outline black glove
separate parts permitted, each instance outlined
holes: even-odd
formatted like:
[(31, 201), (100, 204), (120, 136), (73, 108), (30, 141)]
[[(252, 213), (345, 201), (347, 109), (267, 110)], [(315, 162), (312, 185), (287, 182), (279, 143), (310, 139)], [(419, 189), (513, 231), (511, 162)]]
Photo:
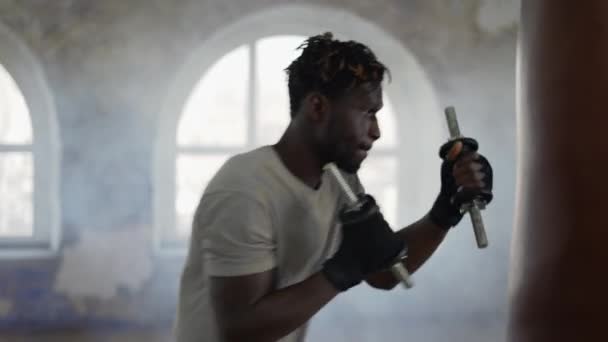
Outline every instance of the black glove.
[[(475, 162), (481, 164), (480, 172), (484, 173), (484, 187), (480, 189), (463, 188), (459, 188), (453, 175), (454, 166), (458, 160), (468, 153), (478, 152), (478, 144), (475, 139), (462, 137), (448, 142), (441, 146), (439, 151), (439, 155), (443, 160), (441, 167), (441, 188), (440, 193), (434, 203), (429, 215), (431, 220), (438, 225), (446, 229), (456, 226), (460, 221), (464, 215), (460, 210), (462, 204), (469, 203), (475, 199), (479, 199), (487, 204), (491, 202), (493, 198), (492, 190), (493, 184), (493, 170), (487, 159), (481, 155)], [(462, 142), (463, 148), (459, 155), (452, 160), (448, 159), (448, 154), (452, 147), (457, 141)]]
[(395, 234), (383, 217), (373, 197), (369, 195), (364, 195), (360, 197), (362, 204), (357, 210), (349, 210), (343, 209), (340, 213), (343, 236), (341, 244), (336, 254), (325, 262), (322, 271), (330, 282), (340, 291), (344, 291), (358, 284), (370, 274), (389, 268), (405, 247), (405, 242)]

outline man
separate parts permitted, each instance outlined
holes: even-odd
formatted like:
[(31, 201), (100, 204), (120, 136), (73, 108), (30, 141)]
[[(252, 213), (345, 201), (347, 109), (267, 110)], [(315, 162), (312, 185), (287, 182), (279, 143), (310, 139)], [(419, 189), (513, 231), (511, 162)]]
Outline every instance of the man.
[[(277, 341), (290, 342), (303, 341), (307, 323), (313, 315), (340, 293), (364, 281), (379, 289), (392, 289), (398, 282), (387, 270), (407, 245), (406, 267), (413, 272), (429, 258), (449, 231), (463, 217), (458, 208), (462, 202), (482, 195), (488, 203), (492, 198), (492, 170), (486, 159), (476, 153), (478, 143), (468, 138), (444, 145), (439, 152), (444, 159), (441, 172), (442, 188), (427, 216), (396, 233), (388, 226), (372, 196), (365, 195), (356, 174), (372, 145), (380, 136), (376, 114), (382, 106), (382, 83), (386, 68), (365, 45), (352, 41), (344, 42), (333, 39), (331, 33), (310, 37), (302, 47), (302, 54), (287, 68), (291, 115), (291, 122), (278, 143), (231, 157), (208, 184), (195, 214), (188, 258), (182, 275), (176, 331), (178, 342), (256, 341), (263, 342)], [(345, 210), (346, 199), (335, 180), (323, 169), (330, 161), (337, 164), (365, 204), (358, 210)]]

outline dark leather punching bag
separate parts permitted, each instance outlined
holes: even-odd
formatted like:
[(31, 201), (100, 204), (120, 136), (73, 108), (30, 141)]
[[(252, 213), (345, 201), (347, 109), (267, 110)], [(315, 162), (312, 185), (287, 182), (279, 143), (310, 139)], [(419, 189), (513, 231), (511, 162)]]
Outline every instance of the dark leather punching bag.
[(510, 280), (510, 316), (507, 341), (512, 342), (608, 342), (608, 62), (608, 0), (523, 0), (518, 48), (517, 88), (517, 189)]

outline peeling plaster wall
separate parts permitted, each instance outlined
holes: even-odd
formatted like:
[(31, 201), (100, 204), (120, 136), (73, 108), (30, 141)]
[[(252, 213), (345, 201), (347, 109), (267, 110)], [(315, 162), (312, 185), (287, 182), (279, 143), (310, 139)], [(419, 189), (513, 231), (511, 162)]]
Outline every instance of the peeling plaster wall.
[[(507, 267), (514, 194), (515, 160), (514, 70), (518, 1), (494, 0), (381, 0), (377, 1), (265, 0), (154, 1), (0, 0), (0, 21), (22, 39), (37, 56), (47, 76), (55, 100), (62, 146), (61, 183), (62, 250), (52, 257), (0, 261), (0, 331), (75, 329), (121, 330), (126, 328), (167, 329), (172, 325), (177, 293), (177, 284), (183, 261), (180, 257), (160, 257), (152, 251), (153, 150), (159, 110), (172, 77), (191, 52), (216, 30), (250, 13), (281, 4), (312, 4), (347, 10), (376, 25), (398, 38), (418, 59), (430, 77), (443, 105), (456, 105), (463, 131), (476, 135), (497, 169), (496, 200), (487, 218), (491, 248), (482, 252), (475, 250), (469, 227), (454, 233), (448, 246), (426, 266), (425, 281), (450, 278), (450, 283), (435, 283), (436, 293), (428, 291), (421, 296), (373, 294), (362, 288), (322, 311), (311, 332), (311, 340), (339, 341), (348, 338), (346, 331), (355, 326), (377, 333), (394, 334), (396, 325), (426, 341), (473, 341), (499, 341), (506, 308)], [(402, 312), (395, 300), (415, 306), (417, 315)], [(451, 305), (432, 304), (436, 295)], [(370, 336), (356, 335), (363, 340), (375, 340)], [(458, 266), (444, 264), (456, 258)], [(479, 298), (478, 288), (483, 288), (483, 298)], [(72, 340), (83, 341), (81, 334)]]
[(515, 27), (519, 20), (519, 12), (521, 1), (519, 0), (482, 0), (477, 15), (477, 24), (481, 30), (488, 33), (495, 34), (507, 29)]
[[(121, 231), (86, 232), (81, 235), (79, 243), (63, 249), (61, 263), (56, 275), (54, 289), (55, 293), (79, 297), (91, 297), (103, 300), (109, 300), (117, 295), (120, 288), (130, 292), (137, 292), (151, 277), (153, 268), (148, 230), (140, 228)], [(100, 270), (104, 272), (100, 277)]]

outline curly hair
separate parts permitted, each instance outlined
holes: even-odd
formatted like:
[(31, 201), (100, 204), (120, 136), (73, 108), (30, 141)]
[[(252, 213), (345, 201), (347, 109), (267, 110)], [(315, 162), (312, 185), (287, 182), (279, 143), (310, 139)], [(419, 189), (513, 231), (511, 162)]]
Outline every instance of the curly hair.
[(317, 91), (331, 99), (335, 99), (361, 84), (369, 82), (381, 84), (386, 72), (390, 79), (390, 72), (387, 67), (378, 60), (373, 52), (364, 44), (354, 41), (341, 41), (334, 39), (331, 31), (326, 33), (310, 37), (297, 48), (302, 50), (301, 55), (290, 64), (285, 70), (288, 76), (288, 84), (291, 116), (294, 116), (306, 94), (312, 91)]

